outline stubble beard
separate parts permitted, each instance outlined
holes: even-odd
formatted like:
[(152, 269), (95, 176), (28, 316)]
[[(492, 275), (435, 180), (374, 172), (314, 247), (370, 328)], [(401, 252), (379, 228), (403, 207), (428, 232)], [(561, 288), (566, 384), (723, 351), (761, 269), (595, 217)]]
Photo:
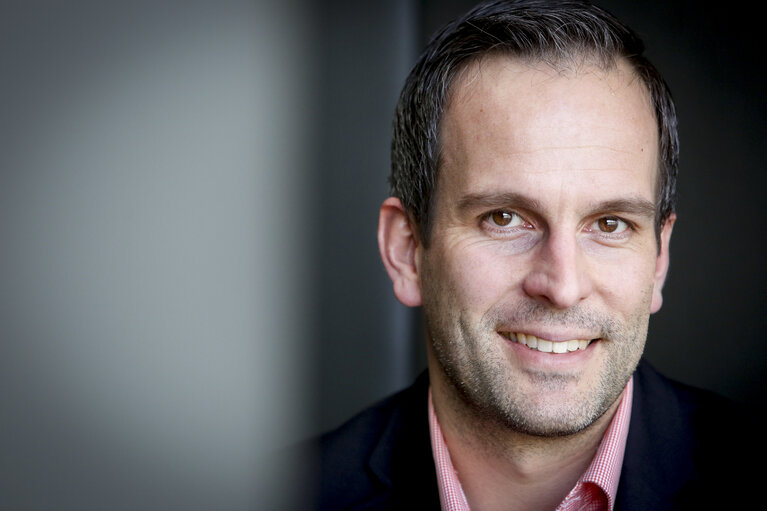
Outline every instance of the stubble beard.
[[(529, 301), (500, 311), (490, 310), (479, 323), (469, 321), (466, 312), (441, 304), (424, 304), (427, 329), (435, 357), (448, 383), (469, 413), (485, 422), (520, 433), (537, 437), (562, 437), (579, 433), (599, 419), (619, 397), (635, 368), (644, 348), (649, 314), (639, 314), (623, 323), (601, 313), (575, 308), (562, 312), (549, 309), (537, 302)], [(526, 370), (524, 374), (512, 373), (496, 328), (501, 324), (526, 324), (563, 326), (600, 333), (602, 348), (608, 351), (595, 383), (571, 396), (565, 403), (558, 403), (556, 399), (586, 375)]]

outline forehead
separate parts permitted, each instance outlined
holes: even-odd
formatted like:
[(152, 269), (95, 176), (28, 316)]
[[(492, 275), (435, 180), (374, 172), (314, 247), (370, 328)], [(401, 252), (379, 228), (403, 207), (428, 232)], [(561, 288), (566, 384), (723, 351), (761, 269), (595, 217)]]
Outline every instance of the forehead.
[(470, 192), (484, 192), (476, 188), (518, 187), (557, 174), (556, 184), (561, 187), (595, 179), (633, 187), (653, 200), (658, 170), (658, 131), (648, 92), (626, 62), (619, 61), (609, 70), (585, 61), (571, 68), (555, 68), (543, 63), (530, 63), (509, 57), (496, 55), (473, 62), (457, 76), (443, 119), (441, 132), (442, 152), (437, 195), (471, 188)]

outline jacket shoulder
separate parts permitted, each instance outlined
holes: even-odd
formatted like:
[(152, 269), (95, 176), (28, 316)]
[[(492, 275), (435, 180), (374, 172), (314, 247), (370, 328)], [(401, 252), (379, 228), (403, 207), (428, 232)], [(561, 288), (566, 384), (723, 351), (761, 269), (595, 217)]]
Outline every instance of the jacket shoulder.
[(419, 392), (418, 385), (414, 385), (385, 398), (358, 413), (336, 428), (321, 435), (318, 439), (322, 475), (325, 479), (323, 486), (347, 486), (367, 473), (369, 461), (387, 427), (391, 427), (392, 421), (402, 420), (402, 410), (412, 407), (412, 402), (417, 401)]
[(705, 508), (731, 501), (735, 497), (746, 500), (750, 489), (740, 470), (749, 466), (746, 457), (750, 449), (749, 443), (738, 442), (736, 431), (751, 431), (753, 416), (741, 405), (707, 390), (699, 389), (667, 378), (643, 361), (635, 373), (635, 388), (630, 425), (617, 499), (619, 509), (688, 509), (700, 504)]
[(319, 468), (319, 508), (325, 510), (348, 509), (398, 509), (396, 502), (420, 503), (418, 509), (429, 509), (434, 502), (439, 503), (428, 426), (428, 376), (424, 371), (410, 387), (382, 400), (354, 416), (337, 428), (318, 438)]

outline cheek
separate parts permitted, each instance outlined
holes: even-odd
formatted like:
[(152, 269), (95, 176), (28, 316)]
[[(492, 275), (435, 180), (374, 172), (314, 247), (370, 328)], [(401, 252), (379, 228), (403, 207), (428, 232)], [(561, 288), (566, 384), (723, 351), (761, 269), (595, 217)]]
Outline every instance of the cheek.
[(647, 258), (636, 258), (623, 258), (613, 261), (598, 260), (593, 264), (590, 272), (596, 292), (615, 310), (624, 310), (627, 314), (631, 314), (648, 309), (654, 282), (654, 264), (649, 263)]
[(512, 296), (515, 288), (519, 287), (523, 273), (520, 258), (509, 253), (497, 244), (478, 242), (476, 243), (460, 243), (445, 247), (440, 252), (445, 256), (434, 262), (439, 278), (455, 299), (459, 300), (465, 308), (484, 306), (488, 307)]

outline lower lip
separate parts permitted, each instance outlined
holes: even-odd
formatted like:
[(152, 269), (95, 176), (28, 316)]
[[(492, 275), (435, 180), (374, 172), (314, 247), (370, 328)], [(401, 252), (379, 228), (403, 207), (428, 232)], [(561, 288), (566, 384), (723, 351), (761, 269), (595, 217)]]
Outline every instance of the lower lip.
[(593, 341), (588, 345), (586, 349), (581, 349), (565, 353), (547, 353), (532, 349), (523, 344), (516, 342), (510, 340), (500, 334), (498, 334), (513, 351), (514, 355), (519, 359), (527, 364), (549, 368), (563, 368), (581, 364), (592, 357), (597, 345), (599, 344), (599, 340)]

